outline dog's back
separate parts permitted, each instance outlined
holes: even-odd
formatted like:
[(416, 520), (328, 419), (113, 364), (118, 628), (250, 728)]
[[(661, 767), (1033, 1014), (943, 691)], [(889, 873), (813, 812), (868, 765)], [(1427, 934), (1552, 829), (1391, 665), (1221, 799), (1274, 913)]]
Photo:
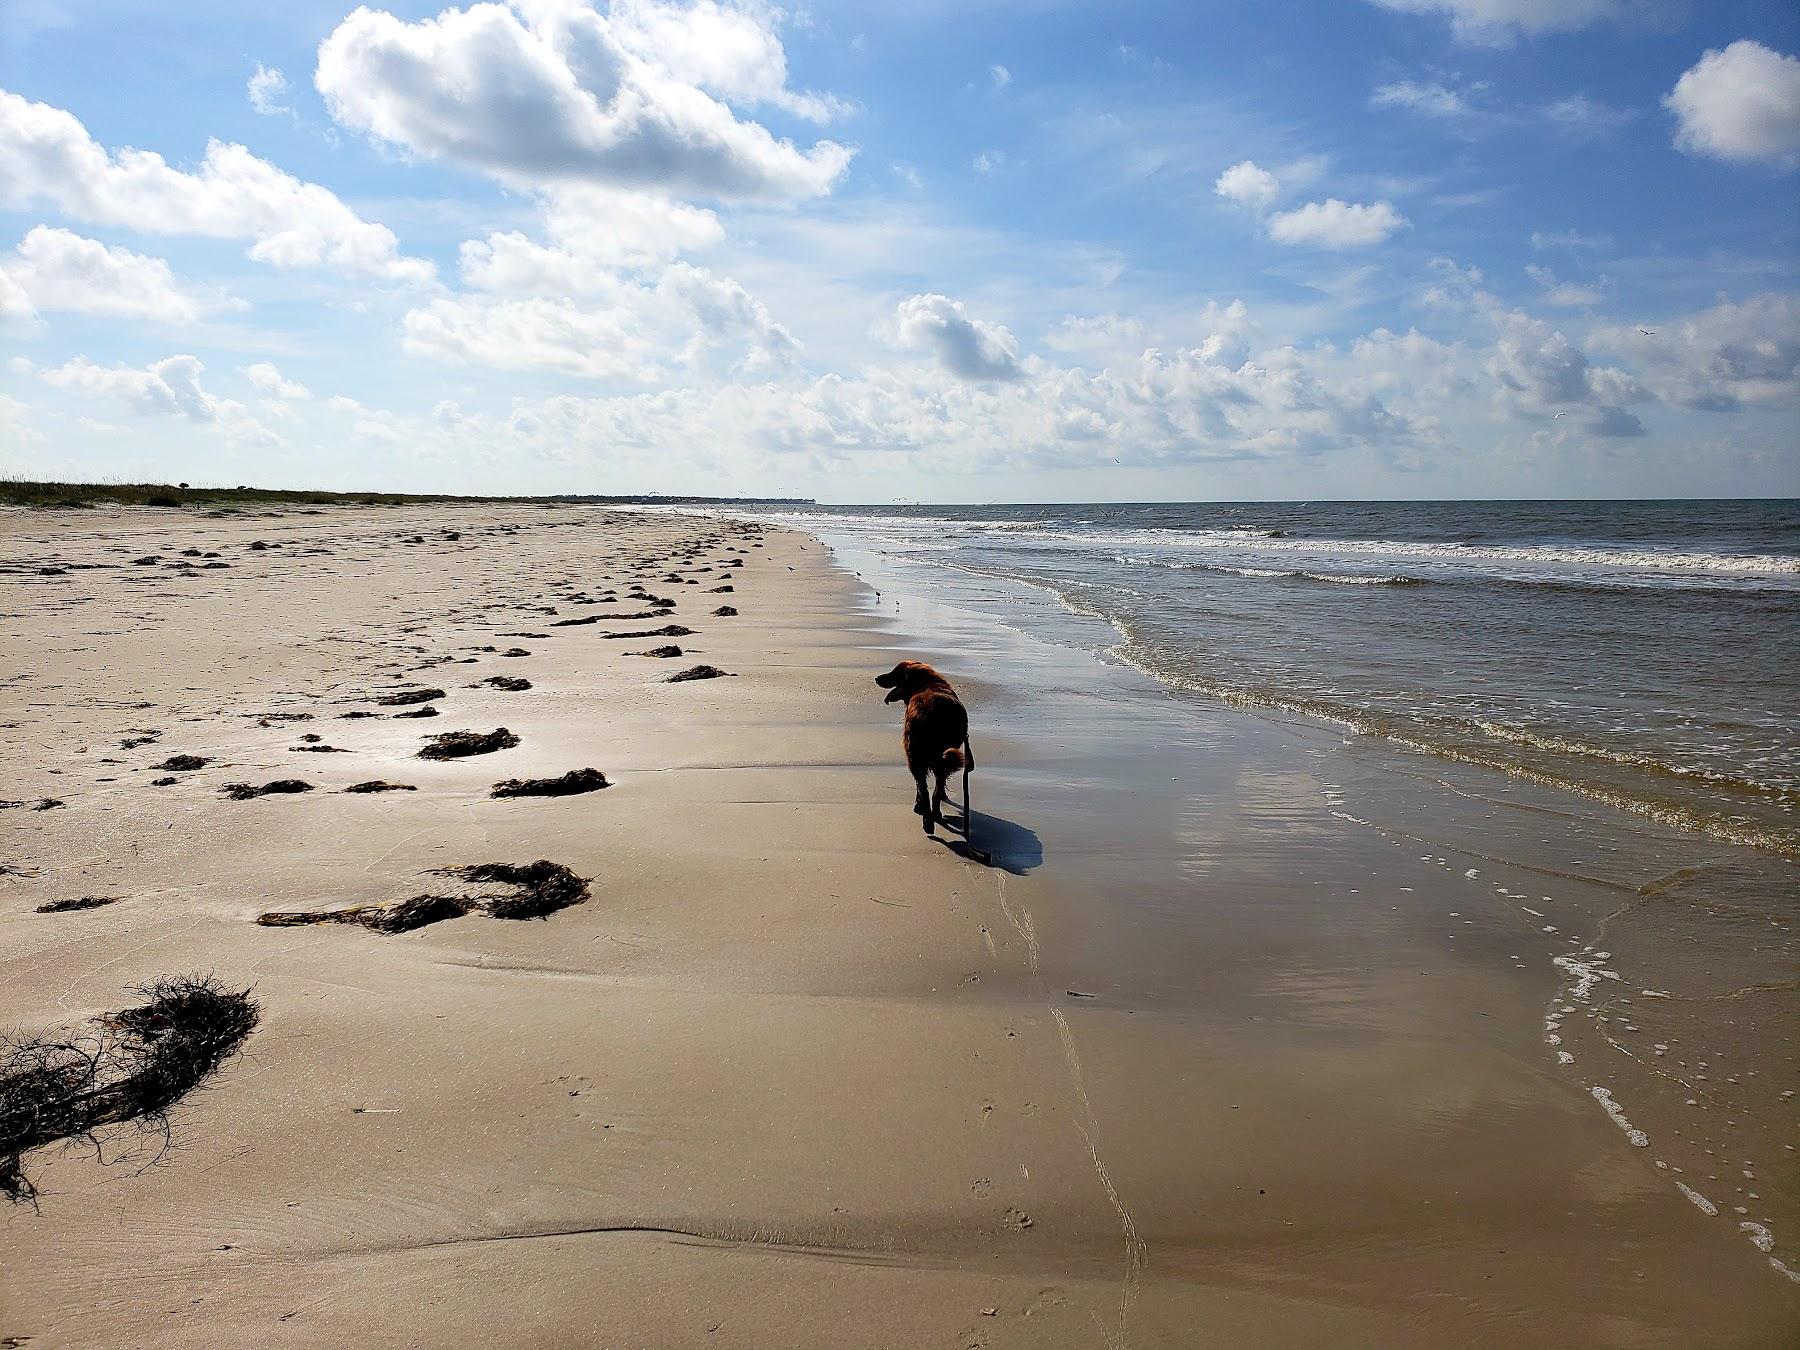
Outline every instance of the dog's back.
[[(976, 766), (969, 740), (967, 711), (950, 683), (932, 667), (921, 662), (901, 661), (890, 672), (875, 678), (878, 685), (889, 689), (886, 702), (905, 701), (903, 747), (908, 767), (919, 789), (914, 809), (924, 817), (926, 831), (930, 832), (943, 798), (947, 776), (957, 772), (969, 773)], [(936, 776), (936, 792), (927, 792), (926, 776)]]

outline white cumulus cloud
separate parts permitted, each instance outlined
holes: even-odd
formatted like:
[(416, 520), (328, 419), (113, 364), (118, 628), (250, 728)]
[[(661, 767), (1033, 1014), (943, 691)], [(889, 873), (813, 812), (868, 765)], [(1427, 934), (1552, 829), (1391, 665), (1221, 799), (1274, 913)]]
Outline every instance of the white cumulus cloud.
[(400, 255), (394, 233), (384, 226), (363, 220), (327, 188), (293, 178), (239, 145), (210, 141), (197, 172), (174, 169), (157, 153), (129, 148), (110, 153), (93, 139), (79, 120), (64, 110), (0, 90), (0, 199), (15, 207), (44, 200), (72, 217), (147, 233), (251, 240), (250, 257), (279, 267), (328, 266), (347, 272), (409, 282), (429, 282), (434, 272), (429, 262)]
[(1323, 202), (1311, 202), (1291, 211), (1272, 216), (1268, 222), (1268, 232), (1271, 239), (1287, 245), (1307, 245), (1337, 250), (1367, 247), (1381, 243), (1409, 224), (1405, 217), (1387, 201), (1370, 204), (1353, 204), (1331, 197)]
[(653, 4), (627, 4), (609, 16), (574, 0), (520, 0), (516, 8), (485, 2), (413, 23), (367, 7), (355, 10), (320, 45), (315, 83), (337, 121), (386, 143), (485, 172), (512, 186), (533, 189), (584, 183), (644, 189), (687, 197), (789, 201), (826, 194), (846, 168), (852, 151), (825, 139), (806, 151), (735, 115), (728, 102), (788, 101), (780, 44), (766, 29), (749, 22), (752, 12), (708, 4), (678, 12)]
[(737, 3), (696, 0), (689, 4), (673, 4), (655, 0), (612, 0), (607, 16), (611, 31), (623, 47), (679, 82), (706, 90), (737, 106), (769, 105), (815, 122), (824, 123), (852, 111), (851, 105), (832, 96), (789, 89), (785, 50), (773, 25), (778, 12), (753, 0)]
[(1680, 78), (1663, 103), (1677, 118), (1676, 145), (1685, 151), (1735, 161), (1761, 161), (1790, 166), (1800, 161), (1800, 60), (1749, 40), (1738, 40), (1722, 50), (1710, 50)]
[(1267, 207), (1273, 203), (1279, 191), (1279, 183), (1274, 174), (1247, 159), (1224, 170), (1215, 183), (1215, 193), (1237, 204), (1259, 210)]
[(903, 348), (933, 350), (945, 370), (960, 379), (975, 381), (1014, 380), (1022, 374), (1016, 340), (1007, 328), (970, 318), (961, 303), (938, 293), (914, 295), (897, 306), (894, 325), (894, 341)]
[(205, 366), (191, 354), (177, 354), (140, 368), (127, 366), (102, 367), (79, 356), (60, 366), (38, 370), (39, 378), (56, 388), (82, 395), (113, 398), (144, 414), (174, 415), (213, 428), (235, 444), (276, 445), (280, 439), (248, 413), (241, 403), (209, 393), (200, 382)]
[(1376, 5), (1393, 11), (1449, 18), (1460, 41), (1497, 45), (1507, 43), (1522, 35), (1579, 31), (1599, 21), (1624, 18), (1658, 7), (1657, 0), (1371, 0)]
[(1658, 324), (1647, 333), (1637, 324), (1602, 327), (1591, 334), (1590, 345), (1630, 357), (1643, 372), (1643, 380), (1653, 392), (1670, 403), (1705, 412), (1735, 412), (1747, 405), (1800, 406), (1800, 296), (1765, 294), (1731, 302), (1722, 302), (1700, 312)]
[(288, 90), (288, 82), (280, 69), (264, 67), (259, 61), (246, 84), (246, 94), (255, 112), (264, 116), (291, 115), (292, 109), (281, 102)]
[(266, 398), (284, 401), (300, 401), (311, 398), (310, 391), (302, 384), (284, 377), (272, 363), (260, 362), (250, 365), (244, 372), (254, 388)]
[(441, 297), (405, 315), (405, 347), (416, 354), (505, 370), (549, 370), (595, 380), (648, 384), (670, 379), (672, 366), (701, 368), (715, 351), (725, 353), (739, 374), (784, 367), (799, 350), (793, 336), (738, 284), (686, 263), (675, 263), (646, 281), (520, 239), (518, 251), (480, 256), (475, 275), (478, 280), (504, 280), (504, 289), (494, 293)]
[[(179, 287), (166, 261), (104, 244), (60, 228), (38, 226), (29, 231), (10, 258), (0, 258), (0, 273), (11, 283), (12, 293), (25, 299), (31, 310), (94, 313), (171, 322), (191, 321), (201, 313), (203, 305)], [(8, 306), (0, 299), (0, 310)]]

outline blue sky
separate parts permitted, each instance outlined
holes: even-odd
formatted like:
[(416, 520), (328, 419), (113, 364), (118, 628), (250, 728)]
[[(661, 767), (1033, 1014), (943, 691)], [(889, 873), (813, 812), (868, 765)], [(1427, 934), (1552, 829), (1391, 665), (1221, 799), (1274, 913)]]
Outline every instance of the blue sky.
[(0, 16), (0, 469), (10, 474), (403, 489), (800, 494), (838, 501), (1795, 494), (1800, 488), (1800, 13), (1791, 4), (1617, 0), (1274, 0), (1258, 3), (809, 5), (520, 0), (512, 6), (160, 5), (14, 0)]

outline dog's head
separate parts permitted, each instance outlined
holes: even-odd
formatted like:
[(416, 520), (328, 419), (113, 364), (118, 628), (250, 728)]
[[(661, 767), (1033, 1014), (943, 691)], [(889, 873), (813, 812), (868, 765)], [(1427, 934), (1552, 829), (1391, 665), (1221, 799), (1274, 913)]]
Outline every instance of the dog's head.
[(927, 680), (936, 677), (936, 673), (929, 665), (909, 660), (901, 660), (891, 671), (875, 677), (875, 683), (879, 686), (890, 690), (884, 702), (906, 701)]

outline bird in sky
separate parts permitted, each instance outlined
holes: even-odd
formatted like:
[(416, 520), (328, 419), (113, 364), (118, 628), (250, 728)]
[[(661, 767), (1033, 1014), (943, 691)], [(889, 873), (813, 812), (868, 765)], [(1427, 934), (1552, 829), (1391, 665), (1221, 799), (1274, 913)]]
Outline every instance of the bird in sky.
[(1553, 420), (1564, 417), (1568, 415), (1567, 411), (1560, 411), (1553, 414)]
[(1653, 330), (1644, 329), (1640, 327), (1638, 330), (1641, 334), (1648, 336), (1654, 335)]

